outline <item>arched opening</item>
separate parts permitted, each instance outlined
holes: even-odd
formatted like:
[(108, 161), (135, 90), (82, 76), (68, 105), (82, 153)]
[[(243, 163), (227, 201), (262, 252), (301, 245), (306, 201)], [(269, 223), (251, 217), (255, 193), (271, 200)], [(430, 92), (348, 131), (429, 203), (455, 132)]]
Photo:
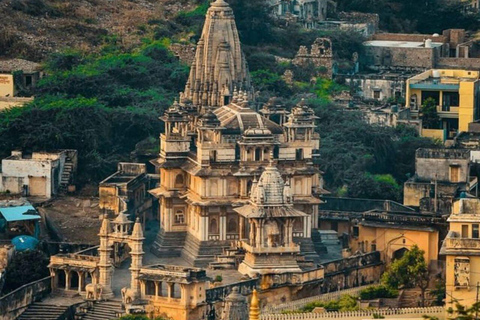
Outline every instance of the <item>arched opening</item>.
[(77, 272), (76, 271), (72, 271), (70, 274), (70, 289), (73, 290), (78, 290), (79, 282), (79, 276)]
[(159, 282), (159, 296), (166, 297), (168, 297), (168, 284), (165, 282)]
[(409, 251), (407, 248), (403, 247), (393, 252), (392, 259), (393, 261), (399, 259), (401, 259), (405, 254), (405, 253)]
[(66, 271), (64, 270), (56, 270), (57, 286), (57, 288), (60, 288), (65, 289), (66, 287)]
[(257, 148), (255, 150), (255, 159), (253, 160), (258, 161), (262, 160), (261, 159), (261, 157), (262, 149), (258, 148)]
[(86, 291), (85, 290), (86, 285), (91, 284), (93, 283), (93, 279), (92, 276), (90, 272), (85, 272), (84, 275), (84, 279), (83, 284), (82, 291)]
[(154, 296), (155, 294), (155, 283), (152, 281), (146, 281), (145, 286), (145, 294), (147, 295)]
[(227, 232), (230, 233), (236, 233), (237, 231), (237, 224), (238, 226), (236, 219), (233, 217), (231, 217), (228, 221), (227, 228)]
[(171, 286), (171, 298), (181, 299), (181, 288), (179, 284), (175, 283), (174, 282)]
[(185, 222), (185, 218), (184, 211), (179, 209), (175, 213), (175, 220), (174, 218), (175, 224), (184, 224)]
[(217, 234), (218, 232), (218, 224), (216, 219), (215, 218), (211, 218), (213, 219), (210, 219), (209, 229), (209, 233), (212, 234)]
[(249, 180), (247, 183), (247, 191), (246, 195), (249, 196), (251, 191), (252, 185), (253, 184), (252, 180)]
[(182, 188), (184, 185), (184, 178), (183, 174), (178, 174), (175, 179), (175, 185), (174, 183), (175, 188)]

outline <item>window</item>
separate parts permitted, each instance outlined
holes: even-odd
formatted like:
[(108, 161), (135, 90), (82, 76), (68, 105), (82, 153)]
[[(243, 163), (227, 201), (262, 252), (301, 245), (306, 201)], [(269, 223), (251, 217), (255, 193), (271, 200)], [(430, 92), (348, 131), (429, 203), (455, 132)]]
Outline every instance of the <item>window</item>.
[(296, 149), (296, 160), (302, 160), (304, 159), (303, 150), (304, 149)]
[(338, 231), (338, 222), (334, 221), (332, 222), (331, 223), (331, 230)]
[(155, 283), (152, 281), (146, 281), (145, 290), (145, 294), (148, 295), (154, 296), (155, 294)]
[[(359, 227), (357, 226), (353, 226), (353, 237), (358, 238), (359, 236)], [(338, 227), (337, 230), (334, 231), (338, 231)]]
[(377, 100), (380, 100), (380, 98), (381, 94), (380, 96), (381, 91), (377, 90), (374, 90), (373, 93), (373, 98)]
[(462, 225), (461, 237), (463, 238), (467, 238), (469, 237), (468, 234), (468, 225)]
[(218, 227), (217, 220), (214, 218), (210, 220), (209, 229), (209, 233), (212, 234), (218, 234)]
[(444, 92), (443, 95), (443, 103), (442, 110), (445, 111), (450, 111), (450, 107), (458, 107), (459, 105), (459, 93), (457, 92)]
[(216, 162), (217, 160), (217, 151), (215, 150), (212, 151), (211, 150), (209, 154), (210, 158), (210, 162)]
[(259, 148), (256, 148), (255, 151), (255, 159), (253, 160), (258, 161), (262, 160), (261, 159), (261, 151), (263, 151)]
[(479, 224), (473, 224), (472, 227), (472, 238), (474, 238), (478, 239), (479, 237)]
[(183, 174), (178, 174), (175, 179), (175, 188), (182, 188), (184, 185), (184, 179)]
[(232, 217), (232, 218), (229, 219), (227, 226), (227, 232), (230, 233), (236, 233), (237, 231), (237, 223), (236, 219)]
[(450, 169), (450, 181), (454, 183), (459, 182), (460, 180), (460, 167), (456, 166), (451, 166)]
[(177, 210), (175, 214), (175, 224), (183, 224), (185, 223), (185, 219), (183, 210)]

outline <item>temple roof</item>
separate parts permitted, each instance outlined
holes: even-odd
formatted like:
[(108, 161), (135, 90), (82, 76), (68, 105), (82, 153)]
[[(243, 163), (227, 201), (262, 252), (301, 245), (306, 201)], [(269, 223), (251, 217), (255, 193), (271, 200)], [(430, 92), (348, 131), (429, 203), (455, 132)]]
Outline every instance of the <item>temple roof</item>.
[(277, 218), (282, 217), (286, 218), (291, 217), (304, 217), (309, 215), (301, 211), (296, 209), (292, 206), (268, 207), (263, 208), (259, 208), (253, 205), (249, 204), (233, 210), (241, 215), (246, 218), (264, 218), (275, 217)]
[(254, 128), (263, 129), (268, 129), (273, 134), (283, 134), (284, 132), (283, 128), (276, 123), (262, 116), (257, 112), (251, 109), (247, 103), (232, 102), (231, 104), (218, 108), (214, 111), (221, 123), (221, 126), (225, 127), (224, 134), (243, 134), (246, 130)]

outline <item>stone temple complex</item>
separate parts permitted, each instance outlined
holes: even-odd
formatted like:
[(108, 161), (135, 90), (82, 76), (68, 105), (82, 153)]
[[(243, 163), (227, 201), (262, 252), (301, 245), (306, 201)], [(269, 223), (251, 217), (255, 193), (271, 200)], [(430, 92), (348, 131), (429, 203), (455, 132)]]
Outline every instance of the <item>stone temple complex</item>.
[(186, 88), (179, 102), (175, 102), (160, 119), (165, 122), (165, 132), (160, 135), (160, 157), (152, 162), (160, 173), (160, 186), (149, 192), (159, 200), (161, 227), (152, 251), (160, 256), (181, 256), (198, 267), (205, 267), (226, 247), (239, 240), (247, 240), (253, 226), (248, 217), (238, 213), (235, 208), (248, 204), (254, 188), (259, 189), (255, 182), (272, 160), (276, 165), (275, 177), (290, 186), (289, 211), (299, 210), (305, 214), (286, 217), (291, 235), (290, 244), (295, 240), (300, 246), (300, 251), (310, 259), (318, 259), (311, 238), (311, 229), (317, 227), (319, 199), (315, 195), (323, 190), (321, 173), (314, 163), (319, 147), (319, 136), (315, 131), (315, 114), (302, 100), (287, 117), (283, 109), (278, 120), (275, 116), (275, 106), (270, 104), (263, 107), (264, 114), (255, 111), (248, 71), (241, 49), (232, 10), (223, 0), (217, 0), (211, 4)]
[(197, 45), (196, 54), (185, 89), (182, 95), (182, 100), (191, 102), (201, 110), (206, 107), (220, 107), (230, 102), (235, 88), (244, 92), (249, 99), (253, 99), (253, 90), (246, 64), (245, 58), (242, 51), (233, 13), (228, 4), (222, 0), (218, 0), (212, 3), (207, 13), (205, 22), (201, 37)]

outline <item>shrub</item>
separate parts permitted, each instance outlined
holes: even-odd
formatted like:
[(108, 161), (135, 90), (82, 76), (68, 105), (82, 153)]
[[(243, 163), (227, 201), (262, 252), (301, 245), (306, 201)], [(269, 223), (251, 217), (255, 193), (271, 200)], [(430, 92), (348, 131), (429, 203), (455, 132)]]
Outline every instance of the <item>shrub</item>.
[(394, 298), (398, 297), (399, 293), (398, 290), (384, 286), (385, 285), (379, 285), (377, 286), (370, 286), (360, 292), (360, 299), (365, 300), (371, 300), (381, 298)]

